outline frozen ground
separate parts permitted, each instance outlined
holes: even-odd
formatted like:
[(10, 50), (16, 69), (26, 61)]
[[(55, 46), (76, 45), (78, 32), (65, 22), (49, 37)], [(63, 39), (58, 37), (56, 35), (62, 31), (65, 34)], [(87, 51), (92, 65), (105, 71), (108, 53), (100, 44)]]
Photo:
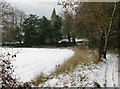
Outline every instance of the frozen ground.
[(100, 87), (118, 87), (118, 59), (117, 55), (113, 54), (108, 54), (107, 56), (107, 60), (104, 60), (100, 62), (97, 65), (93, 64), (88, 65), (90, 66), (85, 66), (81, 64), (78, 64), (77, 67), (73, 68), (75, 69), (69, 72), (64, 73), (57, 76), (53, 76), (55, 77), (52, 79), (50, 79), (44, 83), (39, 85), (41, 88), (41, 86), (46, 87), (46, 86), (55, 87), (65, 87), (63, 86), (72, 87), (97, 87), (95, 86)]
[(8, 52), (13, 54), (17, 52), (18, 51), (20, 51), (17, 55), (14, 61), (12, 62), (15, 67), (16, 67), (15, 70), (15, 75), (19, 76), (21, 81), (25, 82), (30, 80), (34, 78), (36, 76), (42, 72), (43, 73), (47, 75), (48, 75), (53, 71), (55, 70), (56, 66), (56, 65), (60, 65), (61, 64), (66, 60), (73, 56), (74, 54), (75, 53), (71, 50), (65, 49), (54, 49), (38, 48), (16, 48), (12, 49), (8, 48), (4, 49), (5, 48), (0, 48), (0, 52), (5, 52), (10, 51)]

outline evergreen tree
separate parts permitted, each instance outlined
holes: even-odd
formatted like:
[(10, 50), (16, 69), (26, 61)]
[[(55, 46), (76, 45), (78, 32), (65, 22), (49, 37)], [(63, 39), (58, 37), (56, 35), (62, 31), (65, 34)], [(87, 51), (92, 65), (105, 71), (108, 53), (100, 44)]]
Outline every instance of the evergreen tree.
[(53, 30), (54, 42), (58, 42), (62, 37), (61, 29), (62, 27), (62, 18), (57, 15), (55, 19), (55, 22), (54, 20), (52, 27), (53, 25)]
[(38, 16), (30, 14), (28, 18), (26, 18), (22, 26), (23, 26), (24, 40), (24, 44), (27, 46), (31, 46), (35, 44), (36, 44), (36, 38), (37, 30), (36, 32), (38, 24), (39, 21)]
[(53, 35), (51, 34), (53, 34), (52, 31), (51, 21), (49, 20), (44, 16), (42, 16), (44, 17), (40, 19), (39, 26), (39, 30), (38, 28), (39, 32), (38, 30), (39, 34), (39, 39), (42, 39), (40, 41), (43, 43), (51, 43), (52, 41), (52, 39)]

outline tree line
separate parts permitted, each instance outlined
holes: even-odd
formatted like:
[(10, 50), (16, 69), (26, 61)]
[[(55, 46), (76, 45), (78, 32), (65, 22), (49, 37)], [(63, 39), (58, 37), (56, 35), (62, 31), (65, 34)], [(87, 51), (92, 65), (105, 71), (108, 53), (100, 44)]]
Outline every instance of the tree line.
[(11, 42), (15, 40), (12, 38), (11, 32), (18, 27), (21, 27), (21, 25), (26, 17), (27, 16), (24, 11), (20, 10), (16, 8), (15, 8), (8, 3), (3, 0), (4, 1), (0, 1), (0, 15), (1, 19), (0, 20), (2, 27), (3, 32), (2, 39), (3, 43), (6, 42)]
[(3, 44), (15, 44), (17, 43), (21, 45), (24, 44), (26, 46), (30, 46), (44, 44), (48, 43), (53, 44), (57, 42), (61, 39), (62, 35), (61, 33), (62, 23), (62, 18), (55, 13), (55, 17), (50, 20), (48, 19), (44, 16), (41, 18), (39, 18), (39, 16), (31, 14), (30, 15), (26, 15), (23, 11), (13, 7), (8, 3), (4, 1), (0, 1), (0, 14), (2, 19), (1, 20), (3, 28), (3, 35), (2, 40), (3, 38)]
[(53, 44), (57, 42), (61, 39), (62, 35), (61, 33), (62, 21), (61, 17), (57, 16), (56, 16), (54, 21), (50, 20), (48, 20), (44, 15), (43, 17), (39, 19), (38, 16), (30, 14), (28, 18), (26, 18), (22, 25), (22, 29), (21, 30), (23, 31), (24, 35), (24, 39), (25, 45), (29, 46), (32, 45), (37, 45), (44, 44), (48, 43)]
[(11, 7), (10, 4), (4, 3), (2, 1), (2, 17), (4, 34), (3, 35), (3, 41), (8, 42), (19, 42), (19, 44), (24, 44), (25, 46), (29, 46), (45, 44), (53, 44), (58, 43), (58, 41), (64, 38), (68, 38), (68, 43), (71, 43), (71, 37), (74, 44), (75, 46), (76, 42), (76, 38), (84, 38), (89, 40), (89, 47), (99, 49), (100, 57), (101, 58), (102, 57), (106, 58), (106, 55), (108, 48), (117, 48), (119, 44), (118, 43), (118, 34), (120, 31), (118, 27), (119, 19), (118, 21), (119, 13), (119, 3), (117, 2), (82, 2), (76, 1), (78, 0), (71, 2), (70, 0), (66, 1), (60, 2), (57, 3), (63, 7), (63, 12), (61, 16), (55, 15), (53, 19), (52, 17), (51, 20), (47, 19), (44, 15), (41, 19), (39, 16), (31, 14), (27, 17), (24, 12)]
[(58, 2), (58, 5), (61, 5), (63, 8), (64, 12), (66, 15), (66, 22), (68, 30), (66, 28), (68, 37), (73, 36), (79, 38), (77, 37), (83, 38), (81, 37), (89, 39), (89, 47), (94, 48), (98, 48), (99, 50), (100, 59), (102, 57), (106, 59), (106, 54), (109, 48), (118, 48), (118, 35), (120, 31), (120, 29), (118, 27), (119, 20), (118, 19), (120, 13), (119, 10), (119, 3), (117, 2), (82, 2), (82, 0), (72, 0), (74, 1), (69, 0), (67, 1), (62, 1)]

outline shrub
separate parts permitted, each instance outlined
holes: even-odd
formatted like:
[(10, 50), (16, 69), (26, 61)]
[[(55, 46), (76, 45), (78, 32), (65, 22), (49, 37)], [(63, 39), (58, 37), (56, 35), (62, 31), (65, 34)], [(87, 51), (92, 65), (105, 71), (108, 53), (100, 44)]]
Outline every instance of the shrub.
[(1, 85), (0, 83), (1, 86), (0, 86), (2, 89), (11, 88), (11, 89), (16, 88), (30, 88), (31, 87), (30, 83), (26, 82), (26, 83), (19, 82), (15, 75), (13, 75), (14, 69), (13, 70), (13, 65), (11, 63), (12, 59), (16, 57), (16, 55), (19, 51), (13, 55), (8, 52), (7, 54), (2, 54), (4, 53), (0, 54), (0, 69), (1, 67), (0, 72), (0, 81)]

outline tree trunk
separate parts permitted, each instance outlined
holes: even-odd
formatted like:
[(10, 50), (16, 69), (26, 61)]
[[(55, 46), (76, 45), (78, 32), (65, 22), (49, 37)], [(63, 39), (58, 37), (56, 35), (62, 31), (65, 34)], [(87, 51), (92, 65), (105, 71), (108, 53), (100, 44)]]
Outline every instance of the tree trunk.
[(114, 15), (115, 15), (116, 7), (117, 3), (115, 2), (114, 8), (112, 14), (110, 22), (108, 31), (105, 35), (105, 42), (103, 54), (103, 58), (107, 59), (106, 58), (106, 55), (108, 43), (109, 36), (110, 34), (113, 21)]
[(70, 36), (68, 36), (68, 43), (72, 42), (70, 40)]
[(105, 37), (105, 41), (104, 44), (105, 42), (103, 53), (103, 58), (106, 59), (106, 54), (107, 50), (108, 42), (109, 37), (107, 37), (109, 36)]
[(72, 39), (73, 40), (73, 44), (76, 45), (76, 41), (74, 36)]
[(67, 36), (68, 34), (67, 38), (68, 36), (68, 42), (70, 45), (71, 39), (70, 41), (71, 36), (70, 38), (70, 33), (69, 30)]
[(106, 53), (108, 52), (104, 51), (103, 54), (103, 58), (106, 59)]
[[(119, 13), (118, 24), (118, 56), (120, 59), (120, 1), (118, 4)], [(120, 61), (120, 60), (119, 59), (119, 61)], [(120, 62), (119, 63), (120, 65)], [(119, 67), (119, 69), (120, 69), (120, 68)]]
[(103, 45), (104, 41), (104, 33), (102, 31), (101, 35), (100, 40), (99, 53), (99, 58), (100, 60), (103, 55), (103, 47), (104, 43)]
[(102, 55), (102, 54), (100, 46), (99, 47), (99, 61), (101, 59)]

